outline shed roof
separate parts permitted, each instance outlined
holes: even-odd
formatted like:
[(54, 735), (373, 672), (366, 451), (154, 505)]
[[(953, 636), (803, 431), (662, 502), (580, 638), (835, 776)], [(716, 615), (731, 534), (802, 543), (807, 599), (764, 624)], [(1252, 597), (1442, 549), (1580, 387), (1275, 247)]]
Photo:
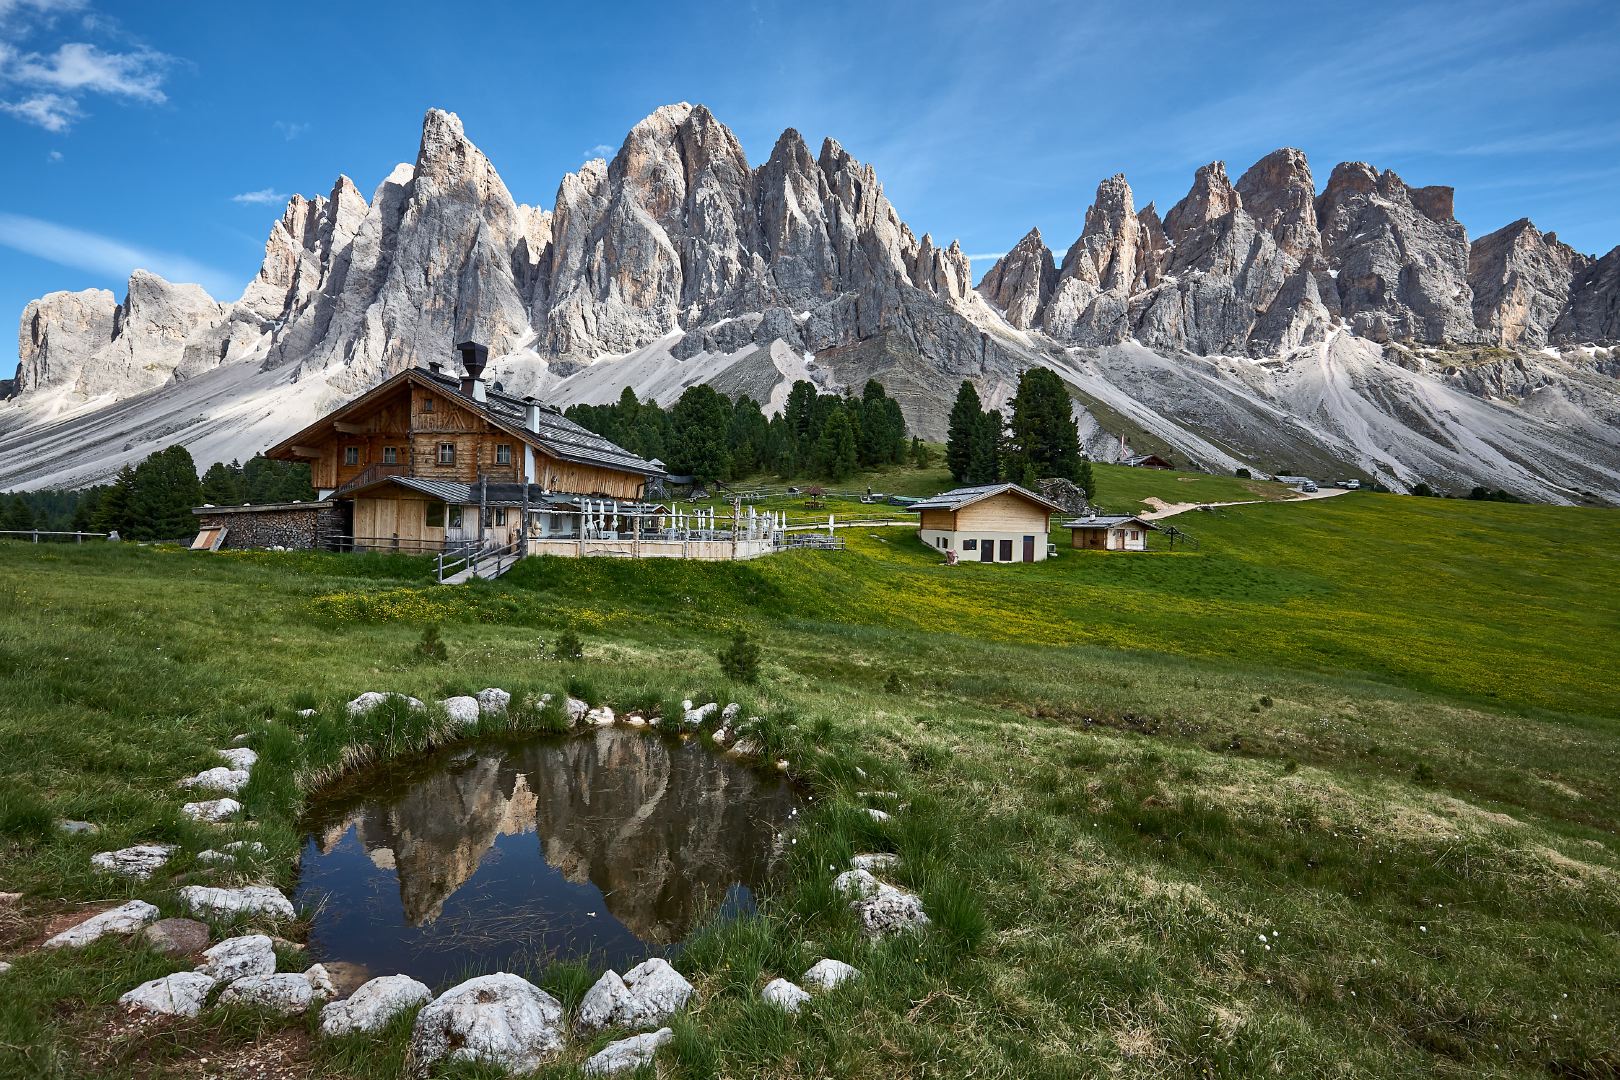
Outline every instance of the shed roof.
[(1148, 529), (1157, 530), (1158, 526), (1149, 520), (1135, 515), (1093, 515), (1063, 522), (1063, 527), (1072, 529), (1087, 528), (1111, 528), (1130, 523), (1136, 523)]
[(1053, 512), (1062, 511), (1062, 506), (1011, 482), (954, 489), (911, 504), (908, 509), (919, 511), (926, 510), (947, 510), (954, 511), (1003, 493), (1011, 494)]

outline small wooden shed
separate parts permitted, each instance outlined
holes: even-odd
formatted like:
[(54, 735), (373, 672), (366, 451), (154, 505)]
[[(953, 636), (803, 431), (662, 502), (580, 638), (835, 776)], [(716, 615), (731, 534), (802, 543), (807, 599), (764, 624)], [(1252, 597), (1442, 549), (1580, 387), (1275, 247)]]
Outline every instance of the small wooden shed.
[(913, 504), (910, 508), (920, 513), (919, 535), (923, 542), (962, 562), (1006, 563), (1043, 561), (1047, 556), (1050, 515), (1063, 509), (1059, 505), (1016, 484), (1006, 483), (956, 489)]
[(1073, 547), (1080, 549), (1130, 551), (1145, 551), (1147, 532), (1158, 528), (1152, 522), (1134, 515), (1092, 515), (1064, 522), (1064, 527), (1070, 529)]

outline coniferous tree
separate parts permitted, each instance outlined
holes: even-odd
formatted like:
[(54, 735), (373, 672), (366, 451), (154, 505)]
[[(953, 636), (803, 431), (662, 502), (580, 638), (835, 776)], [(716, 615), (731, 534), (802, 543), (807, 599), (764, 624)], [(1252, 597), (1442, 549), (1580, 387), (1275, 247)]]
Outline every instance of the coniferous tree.
[(802, 456), (805, 450), (812, 446), (815, 432), (815, 412), (818, 395), (814, 385), (807, 380), (796, 380), (790, 389), (784, 410), (784, 415), (795, 440), (795, 449)]
[(730, 417), (730, 403), (707, 384), (696, 384), (684, 392), (672, 411), (673, 438), (671, 468), (678, 473), (687, 473), (704, 483), (725, 479), (731, 473), (731, 460), (727, 444), (727, 434)]
[(1083, 457), (1075, 480), (1076, 485), (1084, 492), (1088, 503), (1095, 502), (1095, 483), (1092, 462), (1088, 457)]
[(996, 409), (980, 414), (971, 439), (971, 459), (968, 466), (965, 482), (971, 485), (995, 484), (1001, 477), (1001, 445), (1003, 434), (1003, 421), (1001, 413)]
[(4, 507), (0, 514), (0, 529), (8, 530), (31, 530), (35, 524), (33, 512), (27, 502), (19, 495), (6, 497)]
[(853, 474), (859, 466), (855, 434), (848, 412), (840, 408), (830, 414), (822, 426), (816, 453), (818, 470), (830, 479), (843, 480)]
[(195, 531), (195, 518), (189, 511), (201, 502), (201, 487), (190, 455), (183, 446), (175, 445), (152, 454), (135, 469), (129, 504), (132, 535), (135, 539), (156, 540), (177, 540)]
[(1022, 373), (1013, 403), (1010, 444), (1014, 467), (1009, 467), (1009, 475), (1022, 475), (1026, 465), (1034, 469), (1036, 475), (1073, 479), (1079, 471), (1081, 457), (1077, 430), (1068, 393), (1061, 379), (1048, 368), (1032, 367)]
[(757, 402), (745, 395), (737, 401), (733, 409), (728, 433), (732, 462), (732, 477), (737, 478), (753, 474), (764, 466), (769, 426)]
[(106, 533), (117, 532), (122, 538), (129, 539), (133, 534), (133, 523), (131, 515), (131, 503), (135, 481), (135, 466), (126, 463), (105, 491), (93, 520), (93, 531)]
[(976, 446), (983, 423), (984, 413), (980, 399), (971, 382), (963, 380), (950, 414), (946, 447), (946, 464), (953, 478), (960, 483), (968, 483), (973, 470)]
[(203, 502), (217, 506), (229, 506), (238, 505), (243, 502), (240, 466), (234, 461), (229, 465), (219, 462), (213, 464), (204, 472), (201, 482)]

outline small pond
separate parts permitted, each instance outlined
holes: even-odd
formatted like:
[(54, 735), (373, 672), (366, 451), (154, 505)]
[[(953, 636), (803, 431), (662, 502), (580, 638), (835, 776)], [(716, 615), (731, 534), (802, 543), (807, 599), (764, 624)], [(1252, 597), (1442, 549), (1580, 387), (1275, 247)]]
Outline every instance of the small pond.
[(753, 911), (755, 893), (769, 878), (797, 799), (790, 785), (715, 754), (695, 740), (676, 742), (615, 727), (580, 735), (473, 744), (357, 774), (320, 796), (308, 814), (295, 902), (315, 912), (308, 943), (314, 960), (345, 964), (366, 975), (406, 973), (434, 987), (485, 970), (537, 970), (557, 960), (587, 960), (621, 970), (654, 955), (670, 955), (704, 921)]

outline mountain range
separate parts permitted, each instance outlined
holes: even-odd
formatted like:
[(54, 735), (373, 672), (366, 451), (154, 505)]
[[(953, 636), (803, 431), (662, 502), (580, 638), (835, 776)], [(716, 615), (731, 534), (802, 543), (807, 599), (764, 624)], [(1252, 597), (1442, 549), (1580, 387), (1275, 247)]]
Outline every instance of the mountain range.
[(615, 400), (624, 385), (666, 404), (699, 381), (778, 409), (795, 378), (835, 391), (877, 377), (900, 402), (913, 431), (939, 438), (958, 383), (971, 378), (989, 403), (1003, 403), (1028, 365), (1050, 366), (1069, 385), (1087, 448), (1099, 460), (1152, 449), (1204, 469), (1351, 475), (1405, 489), (1421, 481), (1446, 490), (1483, 485), (1553, 502), (1620, 500), (1620, 247), (1599, 258), (1577, 252), (1524, 219), (1471, 242), (1454, 215), (1450, 187), (1416, 187), (1362, 162), (1336, 165), (1320, 193), (1303, 153), (1280, 148), (1231, 181), (1221, 161), (1198, 168), (1188, 195), (1166, 212), (1137, 206), (1123, 174), (1103, 180), (1061, 262), (1033, 229), (975, 285), (961, 246), (915, 235), (888, 200), (874, 171), (828, 138), (816, 153), (790, 128), (758, 167), (705, 106), (662, 106), (632, 129), (616, 155), (564, 176), (550, 210), (519, 204), (453, 113), (428, 111), (414, 163), (397, 165), (368, 198), (344, 175), (325, 196), (294, 196), (269, 235), (260, 272), (233, 303), (137, 269), (122, 300), (104, 289), (52, 293), (27, 305), (20, 324), (18, 369), (0, 405), (0, 489), (84, 485), (177, 440), (201, 463), (249, 456), (404, 366), (451, 358), (451, 343), (471, 337), (491, 346), (490, 378), (558, 405)]

